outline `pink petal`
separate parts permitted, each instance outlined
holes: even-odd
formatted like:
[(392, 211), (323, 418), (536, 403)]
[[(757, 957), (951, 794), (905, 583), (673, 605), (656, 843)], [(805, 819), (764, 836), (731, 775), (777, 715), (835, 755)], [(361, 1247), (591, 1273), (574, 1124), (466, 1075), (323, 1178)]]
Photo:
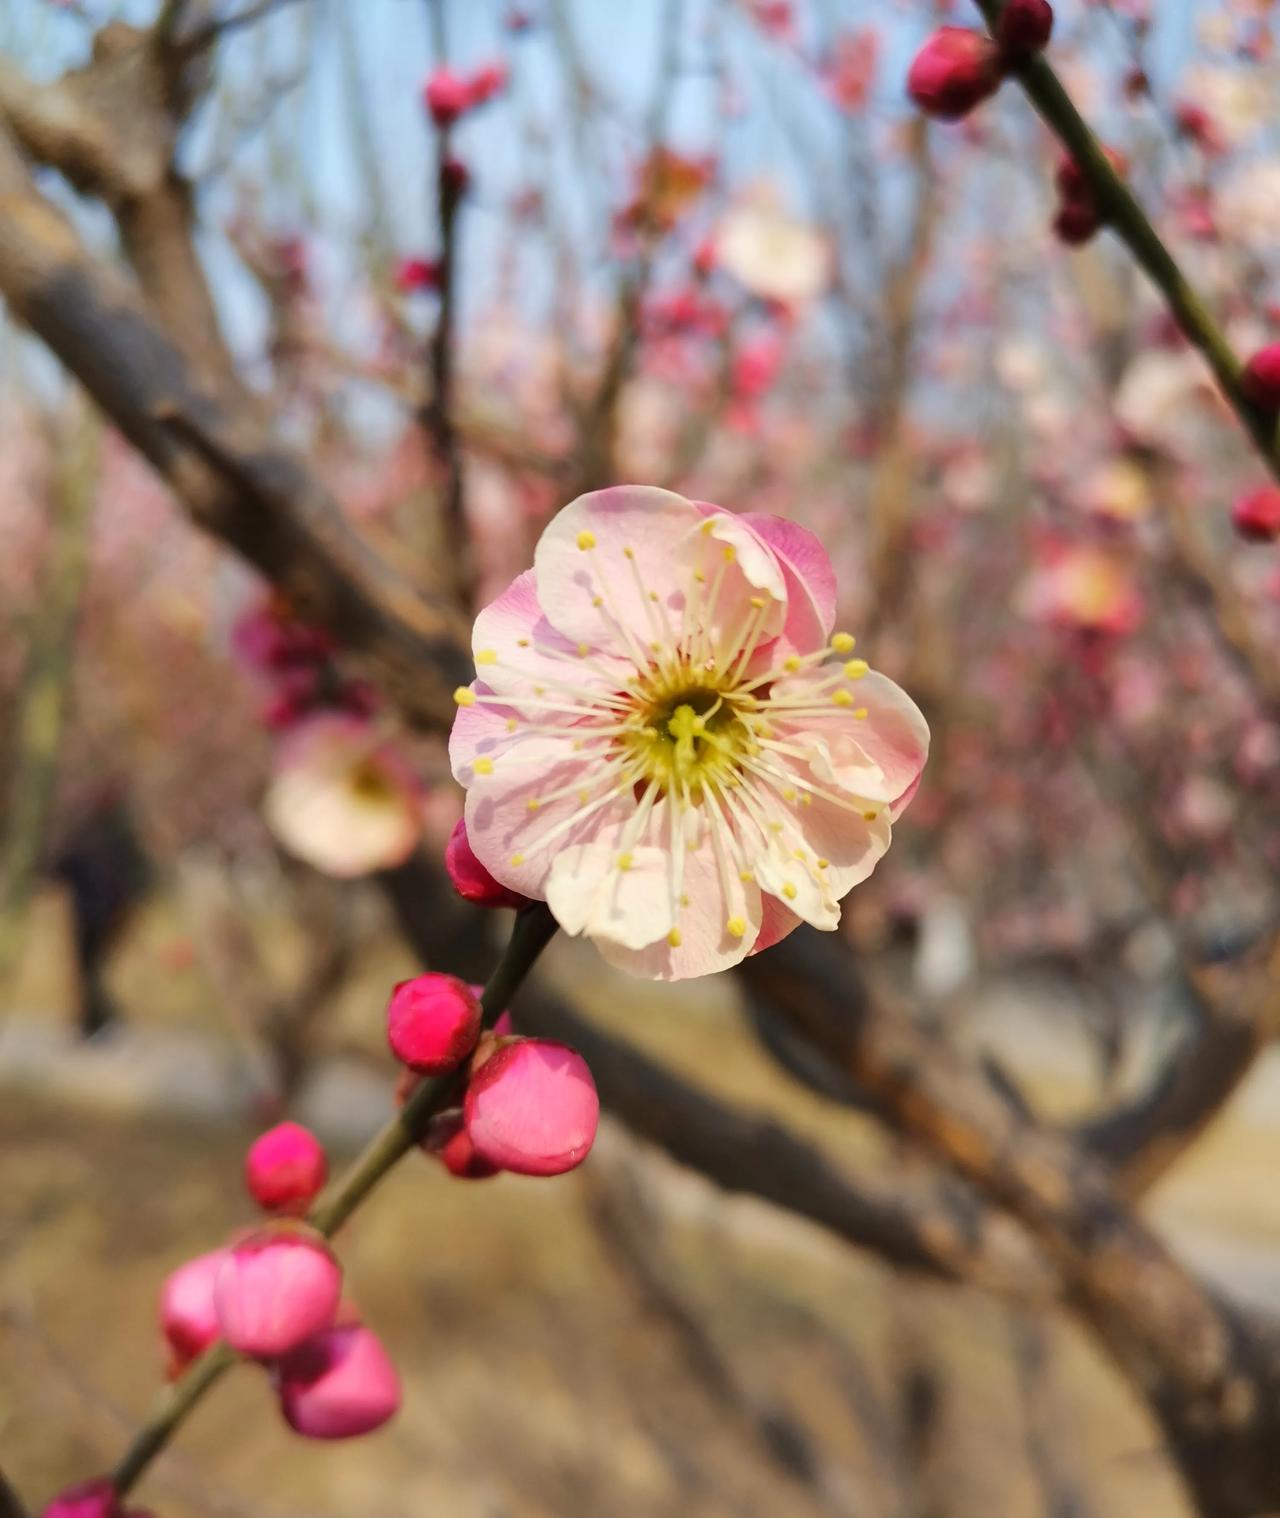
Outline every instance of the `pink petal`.
[(805, 653), (824, 646), (834, 627), (837, 599), (837, 584), (834, 570), (824, 547), (815, 535), (795, 522), (775, 515), (748, 513), (742, 517), (772, 550), (780, 563), (787, 588), (787, 619), (781, 635), (797, 653)]
[(654, 607), (648, 593), (658, 594), (669, 618), (678, 624), (683, 603), (682, 591), (673, 573), (673, 547), (701, 520), (695, 505), (675, 493), (647, 486), (618, 486), (581, 496), (563, 508), (545, 530), (534, 553), (537, 599), (561, 634), (573, 644), (581, 642), (625, 659), (654, 639)]
[[(850, 706), (837, 707), (823, 695), (821, 715), (792, 718), (789, 713), (779, 712), (778, 733), (814, 751), (811, 763), (824, 783), (880, 803), (894, 803), (917, 782), (928, 754), (929, 729), (921, 711), (906, 693), (888, 678), (873, 670), (848, 687), (853, 699)], [(781, 696), (803, 695), (806, 689), (823, 678), (821, 671), (791, 678), (777, 688)], [(865, 717), (854, 714), (865, 709)]]

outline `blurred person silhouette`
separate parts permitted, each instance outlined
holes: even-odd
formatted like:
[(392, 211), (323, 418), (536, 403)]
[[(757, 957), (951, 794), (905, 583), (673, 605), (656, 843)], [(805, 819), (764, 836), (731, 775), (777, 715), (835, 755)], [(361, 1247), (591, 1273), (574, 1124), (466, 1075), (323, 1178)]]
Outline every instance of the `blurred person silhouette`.
[(114, 780), (101, 786), (68, 824), (63, 840), (50, 862), (50, 875), (66, 887), (71, 908), (77, 971), (77, 1023), (85, 1040), (99, 1034), (116, 1022), (119, 1013), (104, 981), (111, 953), (143, 899), (150, 881), (150, 870), (130, 812), (123, 784)]

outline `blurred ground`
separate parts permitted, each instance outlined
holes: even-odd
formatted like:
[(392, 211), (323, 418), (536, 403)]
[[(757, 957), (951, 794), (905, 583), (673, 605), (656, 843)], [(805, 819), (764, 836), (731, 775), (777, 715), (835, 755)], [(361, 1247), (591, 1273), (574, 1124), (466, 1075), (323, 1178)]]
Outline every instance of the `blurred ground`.
[[(1186, 1511), (1158, 1453), (1157, 1436), (1108, 1368), (1070, 1326), (1054, 1323), (1043, 1341), (1006, 1307), (967, 1293), (903, 1281), (813, 1229), (753, 1202), (722, 1196), (609, 1127), (585, 1171), (547, 1184), (511, 1179), (462, 1186), (426, 1160), (405, 1162), (342, 1240), (351, 1293), (392, 1347), (407, 1384), (404, 1412), (386, 1432), (343, 1447), (304, 1445), (278, 1423), (264, 1378), (244, 1369), (225, 1381), (144, 1487), (161, 1518), (206, 1514), (445, 1514), (457, 1518), (629, 1515), (1030, 1515), (1046, 1512), (1172, 1517)], [(156, 1291), (165, 1271), (250, 1220), (239, 1186), (239, 1158), (254, 1127), (240, 1041), (165, 906), (147, 911), (111, 972), (128, 1026), (97, 1048), (70, 1045), (66, 986), (59, 973), (60, 906), (42, 901), (31, 950), (0, 1037), (0, 1137), (6, 1158), (0, 1224), (0, 1465), (30, 1503), (114, 1457), (157, 1386)], [(724, 984), (671, 993), (616, 980), (563, 944), (551, 968), (586, 985), (593, 1010), (717, 1089), (779, 1112), (838, 1151), (893, 1161), (868, 1123), (797, 1092), (742, 1032)], [(1153, 1212), (1179, 1246), (1236, 1288), (1273, 1298), (1280, 1281), (1280, 1202), (1267, 1182), (1277, 1160), (1272, 1073), (1267, 1072), (1156, 1198)], [(372, 934), (324, 1029), (330, 1053), (300, 1103), (342, 1156), (381, 1118), (392, 1073), (378, 1052), (383, 988), (407, 968), (391, 938)], [(1058, 1047), (1005, 1037), (1030, 1060), (1021, 1073), (1067, 1106), (1076, 1100), (1069, 1030)], [(1049, 1423), (1058, 1446), (1046, 1457), (1037, 1427)]]

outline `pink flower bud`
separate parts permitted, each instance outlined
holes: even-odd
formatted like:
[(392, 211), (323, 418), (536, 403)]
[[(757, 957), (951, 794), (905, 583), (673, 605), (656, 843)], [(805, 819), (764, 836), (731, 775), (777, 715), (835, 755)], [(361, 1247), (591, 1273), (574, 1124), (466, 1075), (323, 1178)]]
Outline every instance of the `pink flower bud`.
[(478, 1155), (466, 1130), (462, 1108), (451, 1108), (434, 1116), (429, 1122), (422, 1147), (427, 1153), (436, 1155), (453, 1176), (466, 1179), (485, 1179), (500, 1173), (500, 1167)]
[(239, 1353), (271, 1359), (287, 1353), (306, 1339), (332, 1325), (339, 1304), (342, 1268), (320, 1240), (296, 1233), (267, 1232), (246, 1239), (229, 1250), (214, 1279), (214, 1302), (222, 1335)]
[(1055, 18), (1049, 0), (1008, 0), (995, 27), (996, 39), (1003, 57), (1010, 61), (1020, 61), (1042, 50), (1050, 39)]
[(542, 1040), (518, 1038), (504, 1044), (474, 1072), (466, 1093), (464, 1107), (466, 1131), (479, 1157), (515, 1173), (549, 1177), (575, 1168), (590, 1151), (598, 1124), (599, 1100), (590, 1071), (583, 1057), (563, 1044)]
[(439, 261), (413, 257), (407, 257), (399, 260), (396, 268), (395, 283), (398, 290), (403, 293), (410, 293), (439, 290), (441, 282), (441, 266)]
[(468, 838), (464, 820), (460, 818), (453, 830), (446, 846), (444, 858), (445, 868), (457, 893), (470, 902), (489, 907), (523, 907), (528, 899), (498, 883), (472, 851)]
[(323, 1147), (314, 1135), (297, 1123), (286, 1121), (260, 1136), (249, 1148), (245, 1162), (245, 1177), (248, 1190), (261, 1207), (269, 1211), (303, 1212), (324, 1186), (328, 1173), (327, 1159)]
[(471, 105), (470, 83), (448, 68), (439, 68), (432, 74), (424, 88), (423, 95), (424, 102), (434, 122), (441, 128), (451, 126)]
[(935, 31), (926, 41), (913, 60), (908, 76), (908, 91), (915, 102), (927, 115), (944, 120), (958, 120), (995, 92), (1001, 80), (999, 52), (994, 41), (980, 33), (963, 28), (944, 26)]
[(454, 977), (439, 973), (428, 973), (399, 983), (394, 989), (387, 1008), (388, 1039), (394, 1055), (412, 1070), (425, 1074), (441, 1074), (456, 1068), (473, 1050), (480, 1035), (482, 1015), (480, 1003), (467, 984)]
[(1256, 405), (1269, 411), (1280, 410), (1280, 343), (1272, 343), (1254, 353), (1247, 362), (1241, 377), (1241, 388), (1248, 399)]
[(1280, 539), (1280, 487), (1268, 484), (1238, 498), (1232, 508), (1232, 519), (1236, 532), (1245, 540), (1257, 542), (1268, 542)]
[(172, 1371), (177, 1374), (220, 1337), (220, 1327), (214, 1303), (214, 1280), (229, 1251), (218, 1249), (198, 1256), (175, 1269), (166, 1279), (162, 1287), (160, 1303), (160, 1320), (162, 1333), (172, 1353)]
[(399, 1409), (402, 1398), (398, 1373), (378, 1337), (359, 1323), (334, 1326), (307, 1340), (280, 1362), (277, 1386), (281, 1409), (289, 1427), (306, 1438), (332, 1440), (367, 1434), (387, 1422)]
[(469, 104), (473, 106), (481, 106), (500, 94), (507, 87), (509, 71), (505, 62), (498, 60), (480, 67), (469, 81)]
[(42, 1511), (41, 1518), (116, 1518), (119, 1512), (118, 1497), (112, 1482), (106, 1476), (65, 1488), (50, 1501)]

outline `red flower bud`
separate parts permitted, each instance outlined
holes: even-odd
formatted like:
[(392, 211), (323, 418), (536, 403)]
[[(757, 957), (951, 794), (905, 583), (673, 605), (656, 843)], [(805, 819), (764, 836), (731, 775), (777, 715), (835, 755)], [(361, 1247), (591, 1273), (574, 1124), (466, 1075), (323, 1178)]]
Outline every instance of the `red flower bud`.
[(214, 1304), (214, 1280), (228, 1251), (219, 1249), (195, 1257), (172, 1271), (163, 1284), (160, 1305), (161, 1330), (171, 1353), (171, 1372), (176, 1375), (220, 1337), (220, 1328)]
[(489, 1178), (500, 1173), (501, 1167), (481, 1157), (477, 1152), (466, 1130), (462, 1108), (451, 1108), (434, 1116), (429, 1122), (422, 1146), (425, 1151), (438, 1157), (448, 1171), (458, 1178), (471, 1179)]
[(111, 1481), (105, 1477), (66, 1487), (52, 1499), (42, 1511), (41, 1518), (115, 1518), (119, 1511), (118, 1497)]
[(996, 23), (995, 36), (1003, 58), (1010, 61), (1020, 61), (1042, 50), (1050, 39), (1055, 18), (1049, 0), (1008, 0)]
[(527, 899), (497, 882), (471, 850), (463, 818), (458, 820), (447, 843), (444, 858), (445, 867), (456, 892), (467, 901), (489, 907), (510, 907), (519, 908), (527, 904)]
[(304, 1211), (324, 1186), (328, 1172), (327, 1159), (323, 1147), (313, 1134), (297, 1123), (287, 1121), (261, 1135), (249, 1148), (245, 1162), (245, 1176), (248, 1189), (260, 1206), (269, 1211)]
[(363, 1435), (381, 1426), (397, 1412), (401, 1404), (401, 1387), (395, 1367), (379, 1339), (368, 1329), (357, 1323), (334, 1326), (307, 1340), (284, 1359), (278, 1367), (277, 1389), (284, 1418), (294, 1431), (311, 1439), (332, 1440)]
[(416, 1073), (436, 1075), (455, 1069), (474, 1049), (481, 1031), (482, 1011), (479, 1001), (468, 985), (449, 975), (432, 972), (399, 983), (394, 989), (387, 1008), (388, 1041), (395, 1056)]
[(944, 120), (955, 120), (964, 116), (996, 90), (1001, 80), (1000, 57), (996, 44), (986, 36), (968, 29), (946, 26), (940, 28), (929, 37), (916, 55), (908, 74), (908, 91), (915, 102), (927, 115)]
[(467, 1134), (480, 1158), (520, 1175), (549, 1176), (563, 1173), (579, 1165), (592, 1147), (598, 1123), (599, 1100), (589, 1068), (580, 1055), (563, 1044), (542, 1040), (517, 1038), (505, 1043), (473, 1073), (465, 1098), (464, 1115)]
[(452, 125), (471, 105), (471, 87), (469, 82), (448, 68), (439, 68), (431, 76), (424, 88), (423, 95), (424, 103), (437, 126), (444, 128)]
[(1250, 401), (1261, 408), (1270, 411), (1280, 410), (1280, 343), (1272, 343), (1254, 353), (1246, 363), (1241, 378), (1241, 389)]
[(1053, 227), (1056, 236), (1063, 242), (1072, 246), (1080, 245), (1089, 240), (1101, 227), (1101, 217), (1094, 202), (1091, 198), (1068, 200), (1060, 206), (1054, 218)]
[(222, 1335), (233, 1348), (248, 1356), (278, 1358), (333, 1324), (340, 1300), (341, 1267), (320, 1239), (296, 1233), (270, 1232), (253, 1236), (230, 1248), (214, 1279), (214, 1303)]
[(1232, 520), (1236, 531), (1245, 540), (1257, 542), (1270, 542), (1280, 539), (1280, 486), (1270, 485), (1261, 487), (1238, 498), (1232, 508)]

